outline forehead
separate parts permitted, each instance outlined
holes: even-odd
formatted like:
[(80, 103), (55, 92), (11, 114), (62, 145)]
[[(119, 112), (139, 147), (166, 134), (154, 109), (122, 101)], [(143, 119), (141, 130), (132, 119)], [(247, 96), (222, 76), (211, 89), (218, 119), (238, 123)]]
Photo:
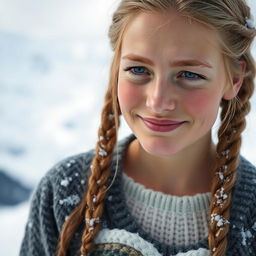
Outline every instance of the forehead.
[(205, 25), (183, 16), (174, 11), (170, 11), (167, 13), (163, 13), (143, 12), (134, 17), (129, 24), (124, 34), (122, 45), (122, 55), (130, 53), (135, 53), (147, 55), (161, 54), (164, 56), (168, 56), (177, 58), (188, 57), (194, 58), (196, 57), (211, 61), (220, 60), (222, 55), (219, 40), (218, 33)]

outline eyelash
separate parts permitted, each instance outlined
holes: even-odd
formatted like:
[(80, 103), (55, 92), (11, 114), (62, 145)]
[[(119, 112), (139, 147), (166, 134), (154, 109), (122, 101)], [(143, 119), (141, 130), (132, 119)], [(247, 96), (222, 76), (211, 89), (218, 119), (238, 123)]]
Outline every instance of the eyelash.
[(193, 80), (191, 81), (201, 79), (205, 80), (206, 78), (203, 76), (199, 74), (193, 72), (187, 71), (181, 71), (179, 75), (182, 76), (182, 74), (187, 74), (185, 73), (190, 74), (192, 74), (198, 78), (192, 78), (187, 80)]
[[(144, 67), (140, 66), (135, 66), (137, 67), (128, 67), (124, 69), (124, 71), (128, 71), (130, 74), (135, 75), (139, 75), (140, 76), (146, 74), (145, 72), (141, 73), (138, 73), (134, 72), (134, 69), (138, 68), (143, 69), (144, 69), (144, 71), (148, 70)], [(147, 71), (148, 74), (151, 72)]]
[[(124, 69), (124, 71), (128, 71), (131, 74), (135, 76), (141, 76), (146, 74), (150, 74), (151, 73), (147, 70), (148, 69), (142, 66), (137, 66), (135, 67), (128, 67)], [(180, 72), (179, 73), (179, 77), (183, 74), (193, 74), (193, 75), (198, 77), (196, 78), (192, 78), (187, 80), (193, 81), (194, 79), (194, 81), (200, 79), (206, 80), (207, 79), (203, 76), (199, 74), (193, 72), (187, 71), (182, 71)], [(145, 72), (133, 72), (135, 71), (133, 70), (137, 68), (144, 69), (144, 71), (147, 71)], [(184, 75), (183, 78), (184, 80)]]

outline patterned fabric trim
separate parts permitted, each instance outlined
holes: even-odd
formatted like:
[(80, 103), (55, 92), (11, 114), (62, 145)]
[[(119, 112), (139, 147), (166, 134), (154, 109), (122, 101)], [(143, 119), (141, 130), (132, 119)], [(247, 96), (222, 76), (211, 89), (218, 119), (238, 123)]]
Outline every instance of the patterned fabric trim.
[[(153, 245), (142, 238), (137, 234), (129, 232), (125, 230), (113, 229), (112, 230), (108, 229), (102, 229), (98, 234), (95, 240), (95, 247), (96, 251), (101, 252), (101, 254), (92, 254), (92, 256), (103, 255), (118, 255), (127, 256), (125, 255), (134, 256), (163, 256), (158, 251)], [(175, 255), (169, 255), (172, 256), (210, 256), (210, 251), (204, 248), (200, 248), (197, 250), (191, 250), (187, 252), (183, 253), (179, 253)], [(111, 254), (107, 254), (106, 250), (113, 253)]]
[(95, 240), (95, 244), (117, 243), (131, 247), (138, 251), (144, 256), (161, 256), (161, 255), (158, 251), (153, 245), (142, 238), (137, 234), (129, 232), (125, 230), (113, 229), (112, 230), (108, 229), (102, 229), (98, 234)]
[(111, 255), (117, 255), (114, 253), (118, 252), (118, 255), (127, 256), (143, 256), (143, 254), (133, 248), (123, 244), (115, 243), (107, 244), (96, 244), (91, 255), (93, 256), (100, 255), (104, 256)]

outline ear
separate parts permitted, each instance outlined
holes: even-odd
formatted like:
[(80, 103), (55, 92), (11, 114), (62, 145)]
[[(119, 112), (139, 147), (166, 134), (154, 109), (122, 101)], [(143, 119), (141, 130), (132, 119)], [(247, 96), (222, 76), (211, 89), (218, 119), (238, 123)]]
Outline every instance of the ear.
[[(243, 83), (244, 79), (243, 75), (234, 75), (232, 78), (232, 84), (225, 92), (223, 96), (223, 99), (228, 100), (230, 100), (236, 97)], [(243, 60), (241, 60), (240, 62), (239, 60), (243, 73), (245, 73), (246, 69), (246, 62)]]

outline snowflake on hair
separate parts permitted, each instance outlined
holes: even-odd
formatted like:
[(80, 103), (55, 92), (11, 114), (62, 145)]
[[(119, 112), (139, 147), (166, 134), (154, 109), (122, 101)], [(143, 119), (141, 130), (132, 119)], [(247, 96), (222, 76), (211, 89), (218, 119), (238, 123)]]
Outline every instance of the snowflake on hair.
[(100, 146), (99, 151), (99, 155), (103, 157), (106, 157), (107, 156), (107, 152), (102, 148)]
[(228, 197), (228, 195), (224, 192), (224, 188), (222, 186), (221, 189), (218, 189), (215, 195), (215, 196), (217, 199), (217, 204), (221, 206), (219, 207), (223, 207), (223, 205), (224, 199), (225, 201)]
[(252, 17), (250, 18), (246, 17), (245, 22), (246, 20), (245, 27), (248, 29), (255, 29), (255, 23), (253, 18)]
[(94, 229), (95, 222), (96, 223), (100, 223), (100, 219), (98, 217), (96, 218), (89, 218), (91, 219), (87, 218), (86, 219), (86, 223), (90, 224), (89, 225), (89, 231), (93, 231)]
[(213, 224), (213, 221), (216, 221), (217, 223), (217, 227), (221, 227), (225, 225), (231, 223), (220, 215), (218, 214), (211, 214), (211, 221)]

